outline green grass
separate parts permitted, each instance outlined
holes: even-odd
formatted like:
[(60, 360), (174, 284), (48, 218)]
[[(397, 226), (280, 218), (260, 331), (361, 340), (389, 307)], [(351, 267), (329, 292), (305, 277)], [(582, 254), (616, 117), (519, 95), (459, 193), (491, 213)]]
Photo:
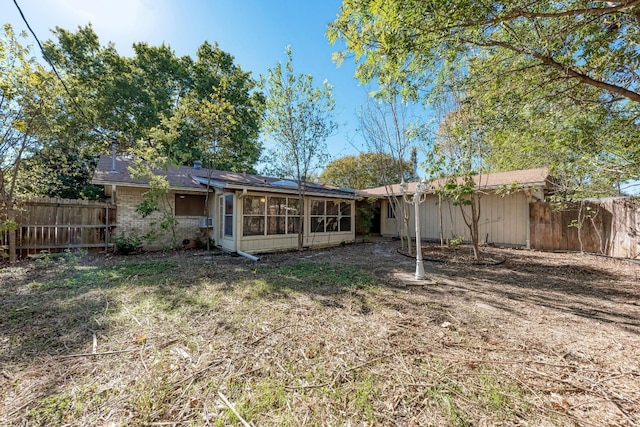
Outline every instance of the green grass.
[[(213, 262), (202, 257), (145, 259), (110, 259), (105, 266), (68, 262), (35, 267), (35, 275), (26, 274), (0, 289), (0, 319), (6, 339), (0, 342), (0, 362), (15, 381), (0, 383), (2, 400), (20, 405), (30, 403), (15, 421), (30, 425), (148, 425), (175, 422), (181, 425), (240, 425), (238, 418), (219, 400), (218, 391), (223, 393), (251, 425), (394, 425), (393, 413), (408, 425), (440, 425), (517, 424), (530, 418), (544, 421), (527, 402), (540, 400), (540, 396), (505, 378), (493, 365), (472, 366), (455, 360), (464, 358), (462, 346), (472, 353), (486, 345), (474, 331), (476, 317), (450, 331), (439, 326), (446, 313), (472, 315), (457, 308), (453, 293), (443, 303), (435, 293), (387, 287), (364, 267), (307, 260), (275, 266), (222, 258)], [(100, 355), (91, 355), (94, 338)], [(18, 277), (20, 270), (7, 270), (5, 274)]]
[(105, 287), (123, 285), (141, 285), (154, 284), (153, 280), (164, 277), (171, 277), (177, 267), (174, 263), (167, 261), (161, 261), (157, 262), (135, 262), (123, 263), (108, 267), (86, 266), (73, 266), (65, 270), (62, 278), (57, 278), (42, 282), (38, 281), (32, 282), (32, 286), (40, 290), (61, 289), (84, 289)]
[(369, 289), (377, 284), (376, 279), (368, 272), (356, 267), (345, 265), (323, 263), (299, 262), (298, 263), (276, 267), (267, 267), (259, 270), (268, 277), (270, 283), (275, 287), (302, 291), (306, 290), (323, 289), (328, 291), (332, 290), (336, 293), (347, 292), (359, 289)]

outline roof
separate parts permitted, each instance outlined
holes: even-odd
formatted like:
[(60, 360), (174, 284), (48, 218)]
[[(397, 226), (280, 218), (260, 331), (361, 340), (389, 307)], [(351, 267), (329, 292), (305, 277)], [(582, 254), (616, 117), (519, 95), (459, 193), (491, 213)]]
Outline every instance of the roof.
[[(549, 171), (548, 168), (538, 168), (536, 169), (519, 170), (513, 171), (492, 173), (472, 176), (474, 181), (482, 190), (488, 190), (497, 189), (501, 187), (515, 185), (521, 188), (542, 187), (546, 187), (550, 181)], [(371, 196), (384, 197), (395, 195), (397, 196), (402, 194), (399, 183), (388, 186), (384, 186), (366, 189), (362, 190), (358, 190), (358, 194), (365, 197)], [(446, 179), (438, 179), (429, 182), (427, 188), (427, 193), (434, 193), (434, 190), (444, 185)], [(411, 193), (415, 192), (417, 182), (408, 183), (407, 192)], [(461, 182), (461, 177), (457, 179)]]
[[(223, 189), (244, 189), (256, 191), (264, 191), (291, 194), (298, 194), (297, 181), (280, 178), (202, 168), (198, 169), (188, 166), (178, 166), (156, 170), (155, 173), (166, 177), (171, 189), (205, 192), (208, 180), (211, 187)], [(115, 168), (112, 172), (112, 156), (101, 156), (93, 176), (92, 183), (96, 185), (116, 185), (148, 188), (148, 180), (132, 178), (129, 168), (133, 160), (117, 156), (115, 160)], [(305, 182), (306, 194), (329, 197), (352, 198), (357, 197), (354, 190), (338, 188), (311, 182)]]

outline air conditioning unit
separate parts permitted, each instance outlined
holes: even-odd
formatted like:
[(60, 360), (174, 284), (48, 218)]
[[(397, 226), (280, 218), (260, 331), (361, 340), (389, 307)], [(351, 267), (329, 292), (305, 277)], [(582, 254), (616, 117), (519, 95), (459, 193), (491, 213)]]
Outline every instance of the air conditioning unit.
[(214, 223), (212, 217), (204, 217), (204, 216), (199, 218), (199, 228), (213, 228)]

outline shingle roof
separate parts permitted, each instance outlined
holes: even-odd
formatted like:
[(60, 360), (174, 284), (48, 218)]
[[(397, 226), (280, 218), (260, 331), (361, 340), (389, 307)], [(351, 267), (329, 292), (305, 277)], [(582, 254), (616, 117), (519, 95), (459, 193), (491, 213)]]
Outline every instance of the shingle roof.
[[(297, 186), (290, 186), (297, 181), (285, 180), (281, 178), (214, 170), (204, 168), (198, 169), (187, 166), (176, 166), (154, 172), (160, 175), (165, 176), (173, 190), (183, 190), (205, 191), (208, 178), (212, 187), (234, 189), (243, 188), (266, 191), (275, 191), (283, 193), (297, 194)], [(144, 187), (148, 187), (148, 181), (132, 177), (128, 167), (132, 165), (132, 160), (116, 156), (115, 167), (115, 173), (112, 172), (112, 158), (108, 156), (101, 156), (93, 176), (92, 183), (98, 185), (108, 185), (112, 184)], [(306, 193), (347, 198), (356, 198), (355, 190), (342, 189), (311, 182), (306, 182)]]
[[(483, 190), (497, 189), (503, 186), (509, 186), (514, 184), (519, 187), (546, 187), (549, 183), (550, 178), (548, 168), (531, 169), (492, 173), (473, 176), (474, 182)], [(363, 197), (372, 196), (383, 197), (402, 194), (399, 183), (386, 187), (384, 186), (360, 190), (356, 192)], [(442, 178), (428, 183), (428, 192), (433, 192), (435, 188), (441, 187), (446, 181)], [(411, 193), (415, 192), (417, 182), (409, 183), (407, 191)]]

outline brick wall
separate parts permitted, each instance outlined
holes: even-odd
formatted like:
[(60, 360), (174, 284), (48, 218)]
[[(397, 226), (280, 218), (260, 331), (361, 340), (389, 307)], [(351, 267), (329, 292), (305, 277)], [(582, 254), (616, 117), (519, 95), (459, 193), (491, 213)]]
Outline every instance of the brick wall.
[[(159, 225), (162, 216), (161, 212), (155, 212), (144, 218), (135, 210), (142, 200), (142, 194), (147, 190), (133, 187), (118, 187), (115, 201), (117, 208), (117, 226), (114, 234), (118, 236), (123, 232), (125, 236), (140, 237), (154, 231), (156, 239), (145, 244), (145, 249), (152, 250), (172, 247), (173, 237), (171, 230), (163, 230)], [(190, 239), (190, 246), (201, 234), (198, 216), (188, 217), (176, 217), (178, 224), (175, 228), (175, 238), (178, 245), (182, 245), (185, 239)], [(164, 202), (171, 213), (175, 212), (175, 192), (170, 191)]]

